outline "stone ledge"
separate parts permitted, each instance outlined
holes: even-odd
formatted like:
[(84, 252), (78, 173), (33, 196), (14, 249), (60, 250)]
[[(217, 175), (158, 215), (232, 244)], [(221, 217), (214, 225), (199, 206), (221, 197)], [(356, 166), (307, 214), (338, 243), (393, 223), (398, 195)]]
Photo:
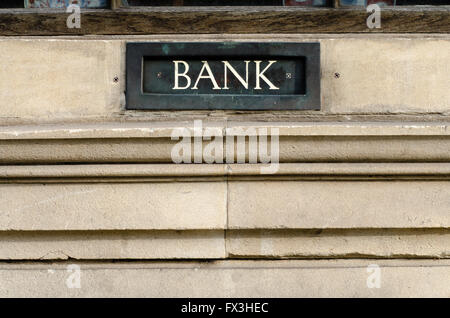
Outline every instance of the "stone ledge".
[(377, 163), (371, 164), (353, 163), (280, 164), (280, 170), (274, 175), (260, 175), (259, 165), (177, 165), (173, 164), (97, 165), (0, 166), (0, 189), (2, 193), (0, 230), (45, 231), (74, 230), (203, 230), (236, 229), (348, 229), (373, 228), (450, 228), (450, 219), (448, 215), (450, 166), (446, 163)]
[(141, 182), (143, 178), (147, 181), (176, 181), (191, 180), (191, 177), (198, 181), (217, 180), (237, 180), (241, 178), (252, 177), (256, 180), (265, 179), (276, 179), (281, 176), (288, 180), (314, 179), (322, 180), (326, 177), (338, 180), (359, 179), (364, 178), (369, 180), (378, 179), (407, 179), (411, 180), (432, 179), (447, 180), (450, 176), (450, 163), (443, 162), (441, 163), (280, 163), (278, 169), (272, 174), (261, 174), (261, 167), (266, 165), (260, 164), (125, 164), (115, 165), (111, 164), (61, 165), (20, 165), (0, 166), (0, 183), (19, 182), (33, 183), (50, 182), (54, 183), (99, 181), (110, 182), (118, 181), (129, 182)]
[[(217, 128), (223, 131), (224, 137), (229, 133), (235, 136), (242, 135), (241, 129), (245, 131), (249, 128), (267, 128), (269, 133), (271, 129), (278, 128), (280, 136), (287, 137), (291, 136), (306, 137), (331, 136), (355, 136), (359, 137), (366, 136), (376, 137), (389, 136), (450, 136), (450, 124), (445, 122), (350, 122), (346, 123), (338, 122), (307, 122), (303, 123), (289, 122), (246, 122), (206, 121), (202, 124), (203, 128)], [(32, 140), (65, 139), (104, 139), (137, 138), (170, 138), (173, 130), (187, 128), (193, 135), (194, 127), (194, 121), (178, 121), (176, 122), (140, 122), (108, 123), (103, 122), (92, 124), (83, 123), (73, 124), (56, 124), (9, 126), (0, 126), (0, 140)]]
[(137, 231), (133, 230), (121, 231), (61, 231), (0, 231), (0, 260), (100, 260), (200, 259), (332, 259), (378, 258), (383, 259), (443, 259), (450, 258), (450, 249), (449, 245), (450, 233), (449, 229), (387, 229), (269, 230), (187, 230), (181, 231), (161, 230)]
[(185, 231), (98, 231), (0, 231), (0, 260), (63, 260), (72, 259), (91, 260), (148, 259), (221, 259), (226, 257), (224, 231), (220, 230), (203, 231), (199, 230), (193, 231), (189, 230)]
[[(218, 128), (223, 131), (226, 127), (233, 134), (241, 129), (252, 128), (279, 129), (279, 162), (338, 162), (435, 161), (450, 162), (450, 130), (446, 123), (354, 123), (350, 124), (336, 123), (299, 124), (295, 123), (258, 123), (211, 123), (203, 125)], [(60, 126), (5, 126), (0, 129), (0, 163), (6, 164), (75, 163), (168, 163), (172, 162), (171, 151), (178, 141), (170, 139), (171, 133), (174, 129), (193, 126), (193, 122), (183, 123), (175, 123), (153, 124), (149, 123), (89, 125)], [(203, 146), (207, 145), (210, 141), (203, 141)]]
[[(0, 297), (254, 297), (420, 297), (450, 297), (450, 285), (447, 280), (450, 276), (450, 260), (332, 260), (284, 261), (236, 261), (188, 262), (86, 263), (80, 262), (75, 264), (80, 266), (81, 274), (80, 288), (68, 288), (66, 283), (73, 271), (66, 271), (70, 262), (57, 264), (48, 263), (0, 264)], [(367, 280), (373, 272), (368, 272), (368, 265), (377, 264), (380, 269), (380, 288), (368, 288)]]
[(446, 229), (356, 229), (352, 230), (342, 229), (318, 230), (226, 230), (227, 244), (227, 254), (231, 258), (368, 258), (450, 258), (450, 247), (448, 243), (450, 239), (450, 231)]
[(0, 231), (16, 230), (29, 231), (88, 230), (182, 230), (205, 229), (210, 230), (227, 229), (347, 229), (370, 228), (450, 228), (448, 209), (450, 205), (450, 182), (443, 180), (317, 180), (228, 180), (192, 182), (182, 181), (142, 182), (97, 182), (47, 183), (37, 179), (31, 182), (5, 183), (0, 184), (0, 190), (2, 194)]

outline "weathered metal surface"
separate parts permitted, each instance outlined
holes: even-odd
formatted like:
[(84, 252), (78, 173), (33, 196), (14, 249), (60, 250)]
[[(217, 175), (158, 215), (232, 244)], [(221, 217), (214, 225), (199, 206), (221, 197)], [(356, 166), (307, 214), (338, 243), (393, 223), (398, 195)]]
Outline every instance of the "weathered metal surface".
[(320, 109), (320, 43), (246, 43), (223, 42), (219, 43), (127, 43), (127, 109), (237, 109), (241, 110)]

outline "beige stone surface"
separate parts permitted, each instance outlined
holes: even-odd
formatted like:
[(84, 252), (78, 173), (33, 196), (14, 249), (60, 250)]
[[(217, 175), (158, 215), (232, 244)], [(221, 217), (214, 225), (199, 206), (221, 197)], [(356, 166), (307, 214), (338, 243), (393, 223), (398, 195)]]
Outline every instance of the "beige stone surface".
[(0, 232), (0, 260), (110, 260), (131, 259), (135, 260), (158, 259), (179, 259), (264, 258), (385, 258), (450, 258), (449, 231), (444, 229), (389, 229), (369, 230), (365, 229), (349, 230), (231, 230), (225, 231), (221, 230), (147, 231), (8, 231)]
[(230, 229), (284, 229), (367, 228), (446, 228), (450, 227), (450, 183), (446, 181), (338, 181), (268, 181), (264, 182), (234, 181), (228, 184), (228, 225)]
[[(415, 39), (389, 39), (375, 40), (367, 38), (365, 39), (346, 39), (322, 41), (322, 83), (323, 110), (335, 113), (344, 112), (362, 112), (375, 113), (392, 112), (396, 113), (407, 112), (450, 112), (450, 92), (449, 88), (450, 78), (450, 55), (446, 52), (450, 51), (450, 39), (429, 40)], [(334, 77), (334, 73), (339, 73), (339, 78)]]
[(366, 258), (371, 257), (394, 258), (450, 258), (450, 231), (442, 229), (431, 230), (427, 229), (417, 229), (413, 230), (405, 229), (384, 229), (374, 230), (361, 229), (357, 230), (259, 230), (227, 231), (227, 251), (230, 257), (283, 258), (293, 258), (297, 257), (306, 258)]
[[(312, 257), (317, 258), (346, 257), (449, 257), (449, 177), (448, 163), (312, 163), (280, 164), (279, 171), (273, 175), (260, 175), (259, 165), (187, 165), (165, 164), (129, 164), (0, 166), (0, 217), (0, 259), (57, 259), (62, 258), (91, 259), (222, 258), (228, 253), (233, 257)], [(242, 228), (250, 230), (226, 231), (227, 242), (226, 251), (223, 231), (196, 231), (196, 229)], [(165, 231), (175, 229), (186, 230), (181, 232)], [(134, 231), (155, 229), (164, 231)]]
[[(450, 130), (447, 123), (429, 123), (425, 122), (409, 123), (396, 122), (388, 123), (366, 123), (362, 122), (346, 123), (331, 122), (327, 123), (295, 123), (291, 122), (275, 123), (204, 123), (204, 127), (212, 126), (224, 129), (229, 126), (231, 136), (240, 128), (247, 129), (251, 127), (270, 131), (275, 128), (279, 130), (279, 162), (304, 162), (321, 161), (326, 162), (367, 161), (450, 161)], [(194, 121), (157, 123), (148, 122), (134, 123), (113, 123), (57, 125), (31, 125), (5, 126), (0, 128), (0, 163), (7, 164), (19, 163), (36, 164), (45, 163), (90, 162), (96, 163), (125, 162), (141, 162), (172, 163), (171, 152), (177, 141), (170, 138), (172, 130), (185, 126), (192, 128)], [(210, 142), (204, 140), (204, 147)]]
[(172, 183), (109, 183), (71, 184), (0, 184), (1, 197), (0, 202), (0, 230), (4, 231), (9, 230), (112, 230), (133, 229), (137, 230), (166, 229), (170, 230), (187, 229), (224, 229), (226, 222), (226, 184), (222, 182), (186, 182)]
[[(428, 296), (450, 297), (450, 260), (433, 260), (429, 258), (449, 258), (450, 200), (450, 131), (448, 123), (450, 112), (450, 35), (279, 35), (226, 35), (106, 37), (0, 37), (0, 124), (0, 296), (11, 297), (39, 296), (77, 297), (361, 297)], [(322, 111), (274, 111), (246, 113), (231, 111), (125, 111), (125, 42), (130, 41), (319, 41), (321, 45)], [(260, 176), (256, 165), (172, 165), (171, 150), (176, 141), (169, 139), (174, 128), (193, 126), (193, 120), (200, 117), (211, 126), (234, 131), (249, 127), (278, 129), (280, 133), (280, 160), (283, 164), (275, 176)], [(66, 267), (73, 262), (81, 267), (81, 289), (69, 289), (65, 283), (71, 274)], [(367, 288), (368, 267), (372, 263), (381, 267), (381, 288)], [(260, 258), (340, 258), (336, 260), (298, 260), (210, 261), (227, 257)], [(68, 260), (63, 262), (28, 262), (32, 260)], [(415, 258), (408, 260), (381, 260), (376, 258)], [(342, 258), (373, 258), (347, 261)], [(243, 122), (256, 117), (260, 122)]]
[(200, 231), (196, 230), (180, 231), (44, 231), (34, 232), (12, 231), (0, 232), (0, 260), (40, 260), (63, 259), (93, 260), (112, 259), (216, 259), (228, 257), (235, 258), (365, 258), (369, 257), (390, 258), (450, 258), (449, 231), (444, 229), (400, 229), (389, 229), (369, 230), (360, 229), (356, 230), (258, 230)]
[(279, 146), (280, 148), (280, 162), (309, 162), (313, 161), (326, 162), (344, 162), (348, 161), (357, 162), (396, 161), (448, 161), (450, 156), (450, 139), (442, 136), (438, 137), (393, 137), (389, 136), (385, 137), (339, 137), (330, 136), (326, 137), (300, 137), (280, 138)]
[(14, 231), (0, 232), (0, 260), (39, 260), (62, 259), (143, 259), (218, 259), (226, 257), (224, 234), (224, 230), (202, 231), (190, 230), (186, 231), (55, 231), (48, 231), (30, 232)]
[[(142, 177), (166, 178), (169, 180), (182, 180), (189, 177), (224, 177), (227, 173), (226, 164), (206, 164), (202, 165), (198, 164), (73, 164), (71, 165), (14, 165), (0, 166), (0, 181), (6, 182), (12, 179), (28, 180), (30, 182), (36, 178), (51, 178), (61, 183), (68, 182), (72, 178), (126, 178), (130, 180)], [(450, 173), (450, 164), (440, 163), (429, 163), (420, 166), (416, 165), (417, 169), (409, 165), (406, 166), (415, 172), (419, 171), (431, 173)], [(259, 172), (258, 165), (253, 165), (253, 171)], [(377, 170), (375, 165), (373, 169), (367, 168), (370, 171)], [(395, 170), (397, 166), (386, 167)], [(399, 165), (398, 170), (403, 169)], [(383, 170), (380, 166), (379, 170)]]
[[(449, 59), (450, 39), (448, 35), (387, 35), (303, 35), (211, 35), (207, 36), (197, 35), (192, 37), (168, 35), (164, 36), (124, 37), (95, 37), (88, 39), (80, 37), (64, 38), (37, 37), (33, 38), (0, 38), (0, 56), (4, 62), (0, 68), (0, 77), (9, 79), (0, 83), (0, 118), (21, 121), (52, 121), (78, 119), (86, 120), (95, 117), (120, 117), (127, 114), (152, 118), (160, 116), (161, 112), (124, 112), (125, 54), (125, 42), (130, 41), (275, 41), (321, 42), (322, 111), (309, 113), (324, 114), (342, 114), (437, 113), (450, 114), (449, 71)], [(191, 114), (217, 114), (223, 118), (234, 112), (191, 112)], [(170, 112), (164, 112), (166, 116), (171, 117)], [(119, 79), (118, 83), (113, 82), (115, 77)], [(188, 111), (185, 116), (191, 116)], [(269, 111), (268, 117), (273, 117)]]
[[(380, 179), (404, 178), (415, 179), (446, 179), (450, 172), (450, 163), (444, 162), (393, 162), (359, 163), (360, 162), (347, 163), (327, 162), (329, 163), (280, 163), (277, 170), (272, 176), (275, 178), (282, 176), (287, 179), (299, 179), (304, 178), (322, 180), (325, 178), (334, 178), (338, 180), (355, 178)], [(233, 177), (257, 176), (260, 172), (261, 164), (230, 164), (227, 173)], [(5, 169), (0, 167), (0, 178), (8, 173), (15, 174), (20, 177), (19, 173), (31, 173), (32, 168), (23, 168), (23, 166), (8, 166), (12, 169)], [(260, 176), (260, 179), (265, 178), (269, 179), (272, 175)], [(47, 166), (47, 171), (51, 171), (53, 166)], [(37, 168), (35, 172), (46, 173)], [(72, 168), (76, 169), (77, 165)]]
[[(112, 140), (125, 138), (130, 139), (170, 139), (174, 130), (187, 129), (193, 136), (195, 128), (202, 127), (205, 134), (205, 129), (210, 128), (221, 130), (224, 136), (229, 135), (238, 136), (249, 133), (254, 128), (259, 135), (270, 135), (273, 129), (277, 129), (278, 134), (283, 137), (434, 137), (438, 136), (445, 137), (450, 137), (450, 125), (447, 121), (439, 122), (431, 122), (423, 121), (415, 122), (399, 121), (371, 122), (341, 122), (337, 121), (321, 122), (300, 122), (282, 121), (274, 122), (252, 121), (228, 121), (209, 118), (205, 120), (201, 119), (156, 122), (152, 121), (127, 121), (121, 122), (110, 120), (98, 121), (94, 123), (74, 123), (5, 125), (0, 127), (0, 140), (42, 140), (101, 139)], [(196, 127), (196, 120), (201, 121)]]
[(277, 179), (281, 177), (291, 179), (316, 179), (333, 178), (339, 180), (354, 178), (379, 179), (390, 179), (394, 178), (414, 180), (423, 179), (446, 179), (450, 173), (450, 163), (444, 162), (418, 162), (414, 163), (394, 162), (379, 162), (377, 163), (280, 163), (277, 170), (272, 174), (261, 174), (261, 164), (129, 164), (82, 164), (60, 165), (6, 165), (0, 166), (0, 183), (17, 182), (39, 183), (51, 180), (52, 182), (63, 183), (73, 182), (74, 179), (90, 181), (97, 180), (109, 181), (114, 180), (122, 180), (135, 181), (143, 179), (148, 180), (173, 180), (181, 181), (193, 178), (201, 178), (202, 180), (217, 179), (228, 177), (233, 180), (253, 177), (255, 180), (268, 179)]
[(0, 141), (0, 163), (4, 164), (17, 163), (39, 164), (40, 163), (55, 163), (78, 162), (87, 163), (110, 162), (172, 162), (171, 156), (171, 151), (176, 142), (169, 139), (96, 139), (46, 140), (4, 141)]
[[(319, 261), (310, 261), (227, 261), (205, 262), (185, 262), (91, 263), (75, 263), (80, 269), (80, 288), (67, 288), (74, 287), (74, 267), (68, 267), (72, 262), (56, 264), (0, 264), (0, 296), (5, 297), (447, 297), (450, 297), (450, 260), (327, 260)], [(369, 265), (379, 265), (380, 289), (373, 284), (374, 280), (374, 269), (368, 268)]]
[(123, 86), (122, 82), (114, 83), (114, 77), (121, 76), (125, 69), (122, 63), (121, 47), (122, 43), (118, 41), (59, 40), (54, 38), (40, 39), (26, 39), (2, 38), (0, 42), (0, 58), (2, 62), (0, 68), (0, 77), (8, 80), (0, 81), (0, 117), (51, 117), (56, 118), (102, 116), (109, 115), (119, 110), (122, 98)]
[[(280, 153), (279, 158), (280, 162), (340, 162), (351, 161), (355, 162), (400, 161), (450, 161), (450, 138), (438, 136), (438, 137), (329, 137), (281, 137), (279, 144)], [(0, 141), (0, 164), (29, 164), (79, 162), (88, 163), (100, 163), (120, 162), (131, 163), (135, 162), (172, 163), (171, 152), (176, 142), (169, 139), (92, 139), (70, 140), (17, 140)]]

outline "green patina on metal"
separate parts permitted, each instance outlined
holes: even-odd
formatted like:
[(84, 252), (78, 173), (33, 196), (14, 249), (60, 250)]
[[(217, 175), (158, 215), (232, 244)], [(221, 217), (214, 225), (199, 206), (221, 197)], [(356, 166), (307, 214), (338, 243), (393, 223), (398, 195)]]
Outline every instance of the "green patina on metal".
[(183, 109), (234, 109), (243, 110), (320, 109), (320, 43), (255, 43), (221, 42), (219, 43), (127, 43), (127, 109)]

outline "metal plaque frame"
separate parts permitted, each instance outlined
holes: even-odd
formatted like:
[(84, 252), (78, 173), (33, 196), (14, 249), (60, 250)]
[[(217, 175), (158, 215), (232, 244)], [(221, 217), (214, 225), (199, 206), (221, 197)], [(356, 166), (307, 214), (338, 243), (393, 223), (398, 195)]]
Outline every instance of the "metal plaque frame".
[[(126, 43), (126, 109), (131, 110), (274, 110), (320, 110), (321, 103), (320, 92), (320, 43), (297, 43), (287, 42), (283, 43), (263, 42), (180, 42), (148, 42), (144, 43)], [(273, 56), (291, 58), (305, 58), (305, 76), (306, 90), (304, 95), (250, 95), (238, 94), (230, 95), (208, 94), (197, 95), (191, 94), (153, 94), (145, 93), (143, 89), (143, 78), (144, 58), (148, 57), (153, 58), (159, 57), (164, 58), (194, 58), (199, 56), (210, 57), (225, 56), (231, 58), (257, 58)]]

